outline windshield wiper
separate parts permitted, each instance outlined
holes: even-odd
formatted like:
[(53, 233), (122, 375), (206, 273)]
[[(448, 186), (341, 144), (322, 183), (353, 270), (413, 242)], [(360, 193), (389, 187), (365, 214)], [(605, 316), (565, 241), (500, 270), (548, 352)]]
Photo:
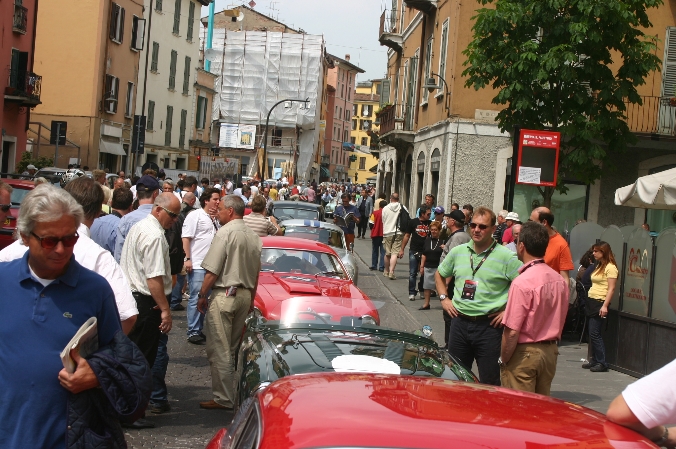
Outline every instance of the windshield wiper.
[(335, 271), (321, 271), (323, 272), (316, 273), (315, 276), (326, 276), (341, 277), (342, 279), (342, 273)]

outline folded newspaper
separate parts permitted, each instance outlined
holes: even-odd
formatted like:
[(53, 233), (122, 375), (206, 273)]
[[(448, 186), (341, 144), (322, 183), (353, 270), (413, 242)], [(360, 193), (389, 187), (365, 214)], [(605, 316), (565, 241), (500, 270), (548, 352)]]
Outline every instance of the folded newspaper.
[(97, 318), (92, 316), (83, 324), (63, 350), (60, 355), (64, 368), (71, 374), (75, 372), (76, 365), (70, 354), (71, 350), (77, 349), (81, 358), (85, 358), (98, 350), (98, 341)]
[(335, 224), (341, 227), (348, 227), (353, 223), (355, 222), (355, 217), (354, 213), (350, 212), (343, 216), (338, 215), (334, 215), (335, 220)]

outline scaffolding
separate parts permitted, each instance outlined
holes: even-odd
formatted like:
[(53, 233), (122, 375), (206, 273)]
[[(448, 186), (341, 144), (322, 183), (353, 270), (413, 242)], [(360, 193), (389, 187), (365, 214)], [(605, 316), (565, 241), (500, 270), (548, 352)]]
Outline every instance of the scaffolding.
[[(215, 83), (216, 93), (213, 104), (213, 120), (224, 123), (256, 125), (263, 129), (268, 112), (278, 102), (285, 99), (309, 99), (307, 104), (296, 102), (275, 108), (271, 114), (269, 126), (280, 128), (296, 128), (299, 133), (299, 153), (297, 167), (299, 176), (307, 178), (319, 136), (319, 125), (323, 79), (323, 58), (325, 45), (323, 36), (274, 32), (245, 31), (235, 32), (216, 28), (213, 38), (213, 48), (207, 51), (206, 57), (211, 61), (210, 71), (218, 76)], [(262, 142), (256, 142), (256, 147), (262, 147)]]

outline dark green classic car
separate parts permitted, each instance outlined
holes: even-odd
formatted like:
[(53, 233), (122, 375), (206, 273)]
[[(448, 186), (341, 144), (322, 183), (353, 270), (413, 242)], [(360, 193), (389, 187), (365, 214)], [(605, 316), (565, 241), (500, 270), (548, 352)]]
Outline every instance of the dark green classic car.
[(432, 377), (478, 383), (478, 379), (431, 339), (420, 335), (369, 325), (361, 325), (357, 316), (351, 323), (348, 317), (342, 317), (341, 322), (332, 322), (329, 317), (307, 310), (287, 315), (293, 319), (269, 321), (255, 313), (249, 316), (239, 353), (240, 374), (239, 397), (241, 403), (260, 389), (280, 378), (295, 374), (338, 371), (347, 372), (384, 372), (395, 374)]

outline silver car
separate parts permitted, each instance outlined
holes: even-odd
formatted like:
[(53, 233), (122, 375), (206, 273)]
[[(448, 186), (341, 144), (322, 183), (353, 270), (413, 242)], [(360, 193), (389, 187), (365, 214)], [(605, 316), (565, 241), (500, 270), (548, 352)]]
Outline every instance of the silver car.
[(324, 243), (332, 247), (341, 259), (350, 277), (356, 286), (358, 283), (358, 267), (356, 259), (352, 249), (347, 248), (343, 231), (340, 227), (335, 224), (313, 220), (291, 219), (280, 221), (279, 225), (285, 229), (284, 236), (307, 239)]

